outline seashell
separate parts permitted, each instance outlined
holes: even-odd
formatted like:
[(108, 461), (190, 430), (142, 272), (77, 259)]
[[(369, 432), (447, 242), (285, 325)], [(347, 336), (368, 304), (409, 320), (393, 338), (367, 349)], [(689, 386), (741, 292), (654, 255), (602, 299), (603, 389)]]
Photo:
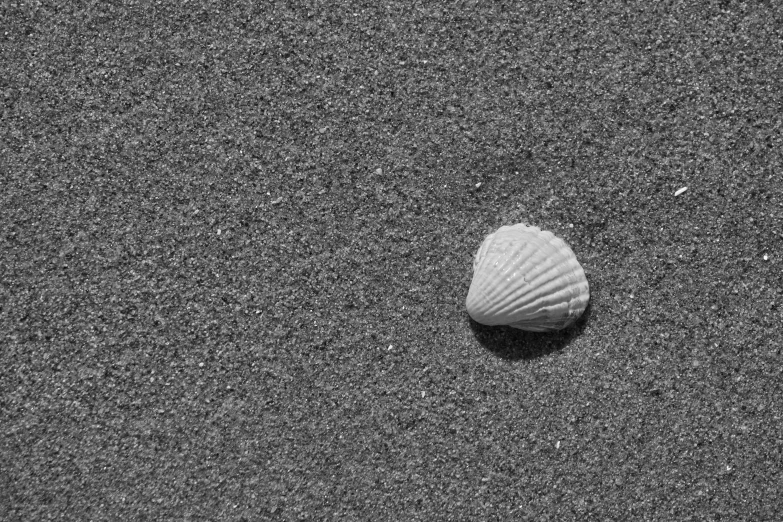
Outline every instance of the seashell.
[(466, 301), (467, 312), (476, 322), (487, 325), (505, 325), (524, 330), (536, 332), (547, 332), (563, 329), (574, 323), (584, 311), (589, 300), (589, 286), (583, 269), (572, 250), (565, 241), (537, 227), (517, 224), (512, 226), (504, 226), (486, 237), (475, 256), (473, 268), (474, 273)]

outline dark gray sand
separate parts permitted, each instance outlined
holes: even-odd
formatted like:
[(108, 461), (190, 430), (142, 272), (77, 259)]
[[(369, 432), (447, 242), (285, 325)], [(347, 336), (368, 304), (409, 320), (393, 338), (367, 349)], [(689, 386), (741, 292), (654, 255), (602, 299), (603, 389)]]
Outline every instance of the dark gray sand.
[[(778, 2), (706, 2), (463, 2), (458, 5), (412, 2), (278, 2), (185, 3), (173, 8), (161, 3), (10, 2), (2, 9), (2, 95), (0, 169), (0, 518), (4, 520), (780, 520), (783, 512), (783, 272), (783, 8)], [(592, 293), (590, 309), (574, 328), (552, 336), (474, 325), (464, 310), (473, 253), (485, 235), (502, 224), (531, 223), (566, 238), (587, 271)]]

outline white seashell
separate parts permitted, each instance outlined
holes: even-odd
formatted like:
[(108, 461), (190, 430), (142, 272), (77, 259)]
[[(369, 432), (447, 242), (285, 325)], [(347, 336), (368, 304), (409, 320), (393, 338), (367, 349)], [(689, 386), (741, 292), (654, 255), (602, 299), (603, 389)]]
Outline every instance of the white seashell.
[(467, 312), (476, 322), (487, 325), (505, 325), (528, 331), (545, 332), (563, 329), (574, 323), (584, 311), (589, 300), (589, 287), (584, 271), (570, 247), (561, 239), (537, 227), (518, 224), (511, 226), (504, 226), (487, 236), (475, 255), (473, 277), (466, 301)]

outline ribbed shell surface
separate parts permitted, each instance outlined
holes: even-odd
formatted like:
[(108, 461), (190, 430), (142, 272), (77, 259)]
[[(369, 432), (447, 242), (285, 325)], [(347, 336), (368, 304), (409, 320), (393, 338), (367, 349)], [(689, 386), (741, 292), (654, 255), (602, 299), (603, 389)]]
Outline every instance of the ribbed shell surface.
[(589, 300), (589, 286), (583, 270), (569, 246), (551, 233), (532, 226), (519, 224), (511, 226), (504, 226), (486, 238), (477, 252), (474, 261), (474, 273), (466, 301), (467, 312), (476, 322), (487, 325), (507, 325), (527, 331), (544, 332), (563, 329), (575, 322), (585, 309)]

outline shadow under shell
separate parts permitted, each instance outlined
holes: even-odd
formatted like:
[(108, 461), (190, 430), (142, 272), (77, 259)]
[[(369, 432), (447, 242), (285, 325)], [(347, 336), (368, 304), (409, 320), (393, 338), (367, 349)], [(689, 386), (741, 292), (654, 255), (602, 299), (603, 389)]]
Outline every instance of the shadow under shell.
[(506, 326), (489, 326), (478, 323), (468, 316), (470, 327), (479, 343), (494, 355), (503, 359), (511, 361), (532, 359), (548, 355), (563, 349), (584, 330), (591, 316), (591, 304), (589, 303), (581, 316), (574, 324), (563, 330), (544, 333), (526, 331)]

